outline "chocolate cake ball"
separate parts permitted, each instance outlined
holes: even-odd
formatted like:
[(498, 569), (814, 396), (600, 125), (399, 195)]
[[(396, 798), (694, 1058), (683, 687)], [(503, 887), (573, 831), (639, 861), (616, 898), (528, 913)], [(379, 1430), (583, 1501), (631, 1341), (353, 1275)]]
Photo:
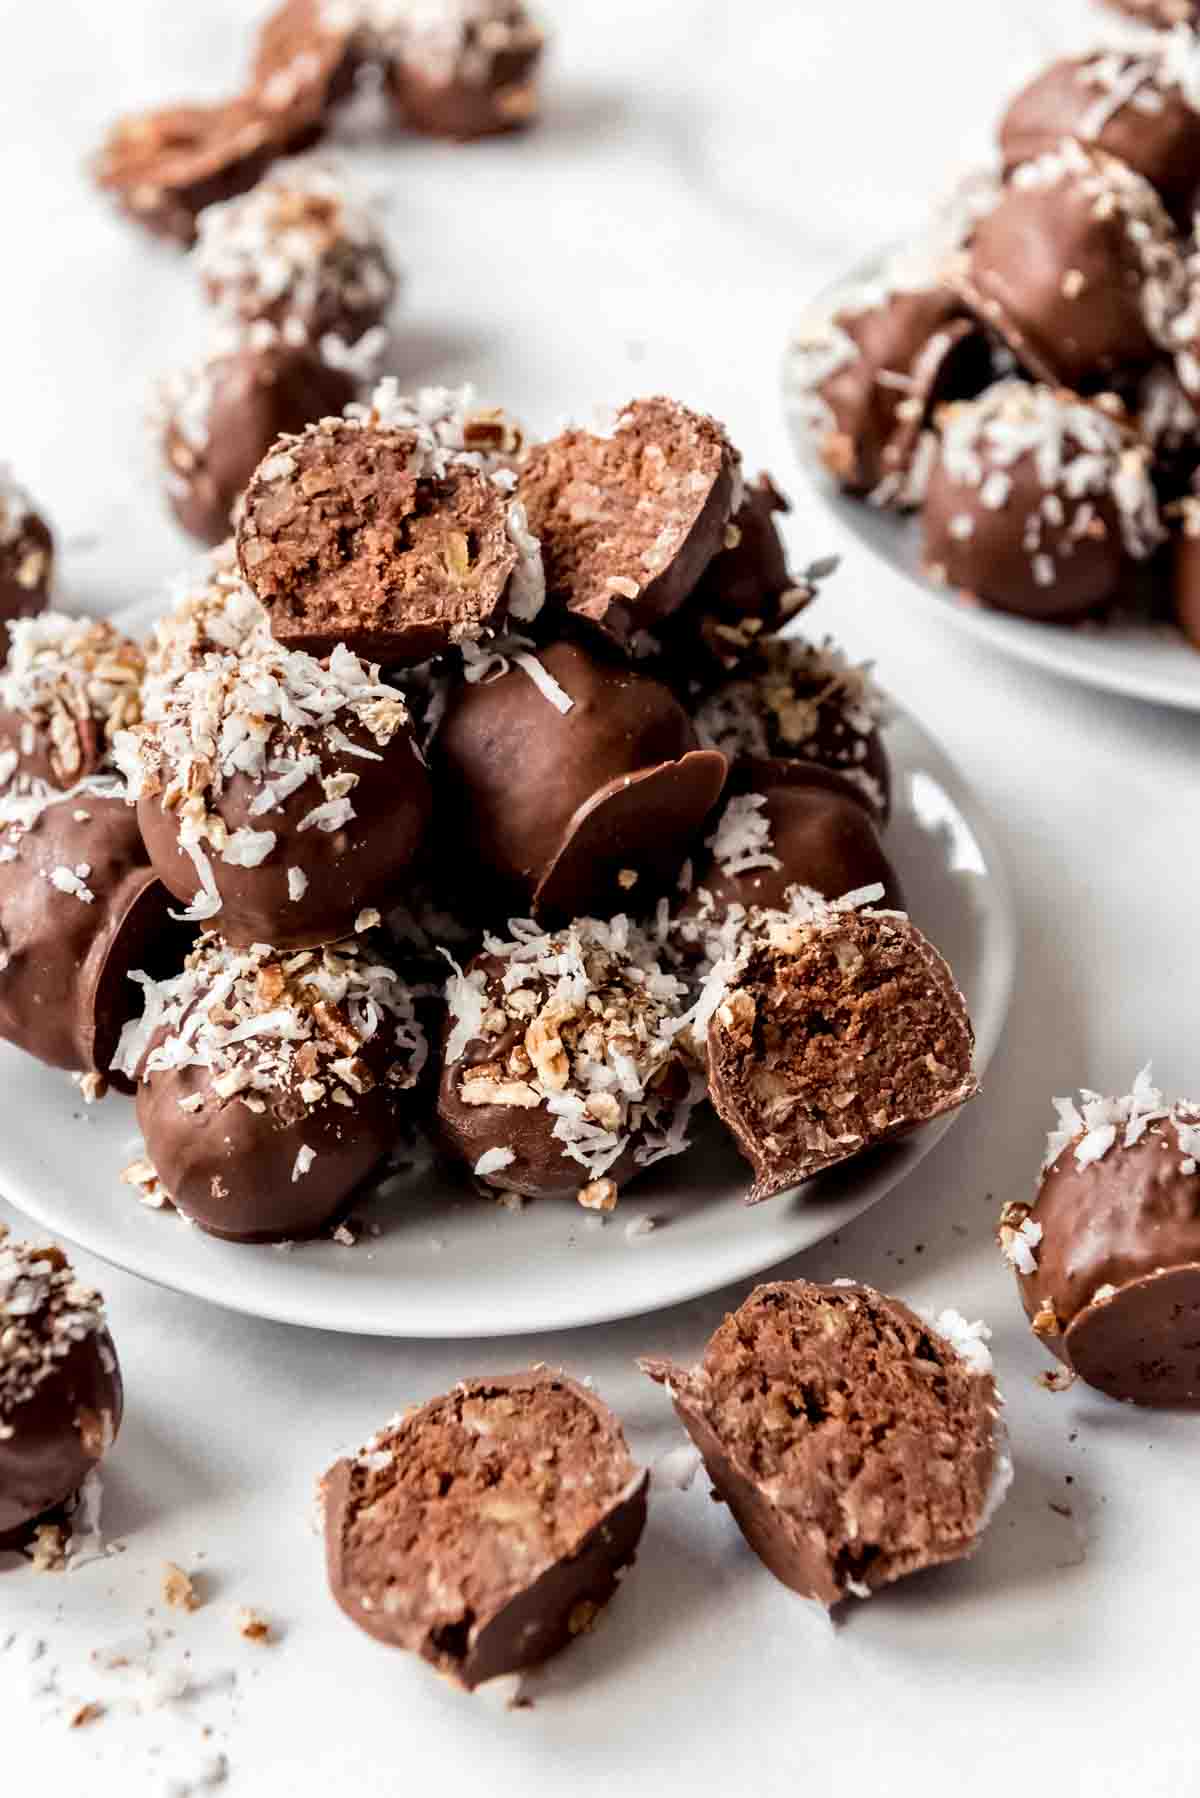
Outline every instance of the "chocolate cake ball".
[(520, 0), (437, 0), (375, 0), (369, 10), (379, 52), (384, 59), (389, 90), (402, 119), (410, 128), (435, 136), (469, 140), (531, 125), (537, 113), (537, 73), (544, 47), (544, 34)]
[(623, 645), (681, 607), (726, 541), (727, 528), (744, 498), (740, 459), (718, 422), (665, 398), (631, 401), (607, 437), (573, 429), (531, 449), (520, 471), (519, 493), (527, 508), (530, 527), (541, 542), (551, 602)]
[(1200, 651), (1200, 499), (1188, 498), (1181, 503), (1178, 530), (1173, 539), (1172, 558), (1172, 598), (1175, 619), (1190, 644)]
[(538, 916), (566, 919), (593, 911), (605, 916), (630, 907), (643, 911), (675, 876), (724, 784), (726, 764), (722, 754), (700, 748), (687, 715), (666, 687), (617, 661), (602, 659), (574, 643), (559, 642), (537, 652), (509, 651), (499, 676), (461, 685), (450, 694), (431, 760), (447, 873), (465, 902), (484, 898), (492, 914), (533, 909)]
[(484, 951), (447, 983), (448, 1022), (436, 1127), (440, 1142), (489, 1186), (534, 1197), (576, 1198), (587, 1209), (612, 1210), (619, 1190), (644, 1168), (686, 1149), (689, 1115), (703, 1088), (675, 1042), (690, 1000), (684, 983), (662, 969), (658, 943), (624, 916), (607, 923), (586, 917), (543, 937), (527, 922), (508, 943), (487, 936)]
[(1187, 226), (1200, 181), (1200, 40), (1187, 30), (1144, 41), (1131, 48), (1106, 48), (1053, 63), (1016, 96), (1000, 124), (999, 139), (1006, 170), (1056, 151), (1066, 138), (1107, 152), (1144, 177), (1157, 190), (1168, 210)]
[(1167, 28), (1182, 24), (1200, 27), (1200, 4), (1195, 0), (1104, 0), (1110, 8), (1154, 27)]
[(1014, 169), (995, 206), (977, 224), (958, 284), (965, 301), (1001, 336), (1021, 364), (1039, 380), (1073, 388), (1102, 386), (1115, 372), (1150, 363), (1169, 341), (1173, 320), (1187, 302), (1187, 279), (1181, 246), (1160, 200), (1149, 182), (1110, 155), (1070, 140)]
[(107, 765), (114, 734), (139, 722), (140, 692), (146, 661), (140, 646), (116, 630), (107, 620), (45, 613), (11, 625), (9, 655), (0, 672), (0, 791), (16, 776), (24, 787), (33, 779), (66, 790)]
[(167, 498), (182, 528), (207, 544), (217, 544), (230, 535), (232, 512), (266, 453), (282, 433), (300, 431), (312, 421), (340, 411), (358, 389), (352, 376), (328, 364), (302, 344), (290, 345), (272, 323), (253, 324), (245, 334), (222, 332), (218, 349), (191, 368), (163, 381), (150, 421), (165, 464)]
[(222, 313), (244, 323), (266, 319), (276, 326), (288, 341), (302, 333), (305, 342), (316, 347), (330, 333), (351, 345), (383, 320), (394, 298), (397, 281), (372, 211), (349, 191), (334, 169), (312, 158), (280, 163), (248, 194), (208, 209), (200, 216), (195, 260), (206, 294)]
[(171, 595), (172, 609), (156, 621), (146, 648), (146, 674), (142, 695), (144, 716), (157, 717), (162, 698), (170, 695), (173, 681), (190, 668), (201, 668), (208, 653), (253, 653), (254, 646), (271, 636), (266, 611), (241, 578), (232, 539), (212, 549), (205, 567), (196, 575), (189, 574), (177, 583)]
[(115, 1440), (122, 1417), (122, 1381), (100, 1294), (81, 1285), (59, 1247), (14, 1242), (0, 1223), (0, 1543), (75, 1495)]
[(138, 1002), (128, 978), (130, 970), (176, 964), (191, 934), (168, 918), (169, 896), (151, 869), (132, 808), (112, 792), (112, 780), (97, 787), (86, 781), (64, 795), (42, 792), (0, 798), (0, 1036), (48, 1064), (105, 1079), (122, 1029)]
[(210, 652), (199, 667), (179, 669), (150, 684), (145, 723), (116, 738), (115, 750), (154, 869), (194, 922), (212, 922), (233, 945), (271, 943), (279, 950), (304, 948), (350, 934), (361, 912), (393, 903), (424, 834), (430, 811), (429, 779), (413, 739), (403, 695), (342, 647), (323, 663), (264, 637), (235, 652)]
[(750, 1547), (775, 1577), (804, 1597), (831, 1607), (850, 1596), (868, 1598), (902, 1577), (972, 1555), (1011, 1482), (1012, 1472), (984, 1324), (970, 1324), (954, 1309), (927, 1315), (854, 1281), (826, 1285), (798, 1281), (763, 1284), (715, 1332), (695, 1368), (644, 1359), (643, 1370), (670, 1392), (677, 1414), (704, 1459), (715, 1497), (726, 1503)]
[(54, 564), (53, 540), (49, 528), (24, 489), (17, 484), (8, 465), (0, 461), (0, 644), (3, 640), (3, 626), (10, 620), (31, 616), (43, 610), (48, 601), (52, 584)]
[(887, 702), (873, 680), (869, 664), (853, 665), (828, 637), (820, 644), (796, 638), (764, 640), (746, 659), (736, 678), (716, 688), (696, 710), (695, 725), (700, 742), (729, 756), (794, 762), (817, 780), (849, 793), (880, 823), (886, 822), (890, 807), (890, 770), (880, 731), (888, 716)]
[(541, 1365), (522, 1373), (462, 1380), (451, 1392), (392, 1420), (355, 1456), (339, 1460), (321, 1480), (328, 1574), (332, 1595), (349, 1618), (377, 1640), (419, 1655), (456, 1684), (468, 1689), (543, 1662), (587, 1629), (613, 1596), (624, 1570), (633, 1562), (646, 1518), (649, 1473), (633, 1463), (619, 1422), (598, 1395)]
[(749, 1204), (795, 1188), (825, 1169), (906, 1134), (965, 1103), (979, 1090), (973, 1069), (973, 1033), (963, 997), (945, 960), (904, 914), (855, 909), (851, 903), (824, 907), (813, 904), (810, 914), (767, 913), (745, 938), (733, 967), (718, 967), (709, 978), (695, 1028), (707, 1014), (708, 1087), (714, 1106), (755, 1172)]
[(1129, 558), (1144, 560), (1163, 540), (1148, 451), (1117, 415), (1064, 391), (1013, 381), (997, 384), (978, 400), (947, 408), (942, 415), (939, 455), (929, 482), (923, 516), (925, 567), (930, 576), (1004, 611), (1042, 620), (1070, 620), (1115, 597)]
[(121, 1072), (140, 1081), (136, 1109), (148, 1156), (176, 1210), (214, 1235), (240, 1241), (269, 1241), (313, 1236), (343, 1213), (361, 1184), (400, 1137), (428, 1048), (407, 990), (367, 936), (295, 954), (282, 954), (260, 942), (241, 950), (208, 933), (188, 957), (182, 972), (161, 983), (146, 981), (144, 1015), (124, 1033), (116, 1062)]
[(1200, 461), (1200, 378), (1190, 392), (1171, 363), (1165, 362), (1153, 366), (1141, 379), (1131, 398), (1134, 428), (1151, 453), (1151, 475), (1161, 503), (1170, 504), (1190, 492)]
[(278, 439), (252, 480), (237, 531), (239, 563), (251, 588), (267, 607), (278, 640), (324, 654), (338, 642), (394, 666), (418, 664), (451, 648), (479, 642), (511, 617), (523, 621), (537, 616), (545, 593), (541, 557), (520, 501), (512, 497), (513, 476), (504, 451), (495, 449), (499, 414), (471, 412), (469, 390), (426, 389), (410, 400), (399, 395), (392, 379), (377, 388), (369, 407), (350, 406), (342, 419), (326, 418), (302, 434)]
[(1024, 1307), (1041, 1342), (1086, 1382), (1111, 1396), (1148, 1406), (1200, 1407), (1200, 1102), (1165, 1103), (1146, 1068), (1139, 1074), (1130, 1093), (1115, 1099), (1084, 1090), (1078, 1107), (1069, 1099), (1055, 1100), (1060, 1124), (1051, 1134), (1038, 1193), (1033, 1205), (1007, 1205), (1001, 1221), (1000, 1242), (1016, 1273)]
[(257, 103), (268, 113), (302, 114), (318, 124), (324, 124), (331, 109), (351, 94), (364, 52), (358, 0), (284, 0), (260, 26), (255, 40), (250, 86)]

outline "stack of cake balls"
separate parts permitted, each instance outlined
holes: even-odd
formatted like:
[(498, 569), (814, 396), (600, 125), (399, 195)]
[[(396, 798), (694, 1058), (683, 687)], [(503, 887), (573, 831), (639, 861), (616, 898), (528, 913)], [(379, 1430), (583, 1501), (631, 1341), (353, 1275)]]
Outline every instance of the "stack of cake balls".
[(786, 503), (765, 475), (750, 483), (719, 423), (665, 397), (634, 400), (602, 433), (575, 429), (532, 443), (509, 416), (439, 388), (406, 399), (386, 380), (369, 400), (274, 442), (243, 496), (236, 540), (217, 549), (143, 647), (101, 623), (47, 614), (17, 624), (0, 694), (7, 787), (0, 803), (0, 1028), (12, 1042), (79, 1077), (87, 1093), (135, 1091), (149, 1169), (179, 1212), (209, 1231), (238, 1240), (294, 1239), (328, 1229), (416, 1126), (428, 1126), (442, 1156), (491, 1193), (555, 1198), (608, 1212), (626, 1183), (689, 1146), (694, 1111), (709, 1103), (753, 1168), (750, 1199), (765, 1199), (955, 1108), (974, 1095), (971, 1023), (949, 967), (908, 916), (883, 842), (891, 797), (882, 700), (866, 669), (793, 631), (814, 581), (790, 576), (777, 524)]
[[(920, 240), (890, 257), (875, 280), (802, 323), (788, 357), (789, 404), (797, 428), (844, 490), (875, 506), (919, 514), (925, 572), (970, 600), (1038, 621), (1078, 621), (1132, 597), (1156, 607), (1155, 586), (1188, 639), (1200, 648), (1200, 255), (1195, 213), (1200, 190), (1200, 17), (1190, 2), (1118, 7), (1143, 22), (1132, 28), (1114, 24), (1101, 46), (1051, 64), (1013, 99), (999, 126), (999, 167), (967, 185)], [(1163, 579), (1147, 583), (1136, 576), (1161, 558)]]

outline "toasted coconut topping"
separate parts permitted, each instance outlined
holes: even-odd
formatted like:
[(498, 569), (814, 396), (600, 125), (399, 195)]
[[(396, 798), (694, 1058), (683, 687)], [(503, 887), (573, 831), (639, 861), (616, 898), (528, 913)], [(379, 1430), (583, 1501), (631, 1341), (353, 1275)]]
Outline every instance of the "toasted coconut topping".
[(1081, 1089), (1079, 1105), (1070, 1097), (1053, 1099), (1059, 1125), (1049, 1133), (1043, 1170), (1048, 1170), (1064, 1151), (1072, 1147), (1076, 1167), (1080, 1170), (1101, 1160), (1117, 1142), (1127, 1148), (1136, 1145), (1151, 1127), (1167, 1121), (1175, 1130), (1179, 1148), (1186, 1161), (1200, 1155), (1200, 1101), (1180, 1100), (1170, 1106), (1164, 1103), (1162, 1091), (1152, 1084), (1152, 1064), (1148, 1063), (1139, 1071), (1129, 1092), (1121, 1097), (1108, 1097), (1088, 1089)]
[(6, 1433), (6, 1423), (17, 1406), (28, 1401), (75, 1345), (100, 1331), (106, 1322), (101, 1295), (81, 1284), (60, 1249), (52, 1245), (38, 1246), (10, 1241), (5, 1225), (0, 1224), (0, 1442)]

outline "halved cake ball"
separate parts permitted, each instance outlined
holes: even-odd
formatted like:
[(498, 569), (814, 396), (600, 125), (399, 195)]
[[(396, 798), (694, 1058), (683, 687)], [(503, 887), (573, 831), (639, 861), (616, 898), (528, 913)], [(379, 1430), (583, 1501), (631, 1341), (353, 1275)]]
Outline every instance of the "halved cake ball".
[(0, 672), (0, 790), (16, 777), (26, 786), (33, 779), (65, 790), (109, 765), (112, 741), (117, 731), (136, 725), (140, 718), (140, 690), (145, 668), (144, 650), (105, 620), (49, 612), (11, 624), (9, 654)]
[(725, 781), (725, 756), (701, 746), (683, 708), (666, 687), (618, 660), (592, 653), (576, 643), (560, 642), (536, 652), (509, 649), (495, 665), (452, 691), (433, 745), (431, 762), (448, 875), (464, 901), (559, 920), (632, 908), (646, 911), (675, 877)]
[(122, 1382), (100, 1295), (80, 1283), (60, 1248), (14, 1241), (0, 1222), (0, 1542), (74, 1496), (114, 1442), (122, 1418)]
[(924, 563), (931, 577), (1004, 611), (1044, 620), (1072, 620), (1116, 597), (1129, 560), (1144, 560), (1161, 544), (1163, 533), (1148, 451), (1127, 426), (1118, 402), (1111, 410), (1068, 392), (1014, 380), (995, 385), (977, 400), (946, 408), (940, 418), (940, 443), (923, 510)]
[(1113, 1397), (1148, 1406), (1200, 1407), (1200, 1101), (1166, 1102), (1146, 1066), (1125, 1096), (1107, 1097), (1085, 1089), (1079, 1102), (1057, 1098), (1058, 1128), (1051, 1133), (1037, 1197), (1032, 1204), (1009, 1204), (1001, 1218), (1000, 1242), (1017, 1275), (1022, 1300), (1039, 1340), (1086, 1382)]
[(335, 1600), (350, 1619), (379, 1641), (419, 1655), (455, 1683), (468, 1689), (541, 1663), (589, 1628), (633, 1561), (645, 1522), (649, 1473), (633, 1463), (619, 1421), (597, 1395), (557, 1372), (539, 1366), (522, 1373), (470, 1379), (386, 1425), (356, 1456), (337, 1461), (322, 1480), (328, 1579)]
[(263, 944), (237, 950), (212, 933), (203, 937), (178, 974), (159, 983), (143, 977), (145, 1010), (124, 1032), (116, 1062), (119, 1071), (138, 1082), (137, 1112), (148, 1155), (169, 1198), (183, 1215), (213, 1234), (239, 1241), (269, 1241), (313, 1236), (344, 1212), (357, 1189), (398, 1141), (412, 1113), (412, 1095), (429, 1050), (408, 990), (369, 936), (287, 955)]
[(11, 620), (34, 615), (44, 609), (48, 601), (53, 579), (54, 559), (53, 540), (48, 526), (26, 491), (15, 480), (7, 464), (0, 461), (0, 627)]
[(658, 942), (622, 915), (607, 922), (586, 917), (548, 935), (526, 922), (509, 942), (488, 936), (483, 951), (446, 983), (448, 1018), (436, 1130), (442, 1144), (488, 1186), (533, 1197), (575, 1197), (586, 1209), (612, 1210), (619, 1190), (644, 1168), (688, 1148), (687, 1127), (704, 1087), (677, 1040), (690, 1002), (686, 984), (662, 968)]
[(968, 1101), (979, 1090), (973, 1067), (973, 1034), (964, 999), (945, 960), (904, 914), (857, 909), (851, 903), (763, 915), (757, 929), (746, 934), (734, 964), (717, 968), (709, 978), (707, 1044), (710, 1097), (756, 1176), (747, 1201), (753, 1204), (794, 1188), (823, 1170), (916, 1129)]
[(383, 56), (390, 93), (406, 125), (431, 135), (466, 140), (526, 127), (535, 119), (538, 105), (537, 74), (545, 43), (543, 30), (520, 0), (415, 0), (373, 0), (368, 9), (377, 52)]
[(698, 1365), (689, 1369), (649, 1358), (642, 1369), (670, 1392), (677, 1414), (703, 1457), (716, 1497), (726, 1503), (751, 1548), (777, 1578), (804, 1597), (832, 1606), (850, 1596), (866, 1598), (907, 1575), (972, 1555), (1012, 1479), (985, 1325), (969, 1323), (953, 1309), (927, 1316), (864, 1285), (845, 1280), (828, 1285), (797, 1281), (761, 1285), (713, 1334)]
[(623, 645), (681, 607), (725, 542), (727, 528), (744, 499), (740, 459), (719, 423), (668, 398), (634, 400), (618, 417), (610, 436), (573, 429), (531, 449), (522, 467), (518, 491), (527, 509), (530, 527), (541, 541), (550, 601)]

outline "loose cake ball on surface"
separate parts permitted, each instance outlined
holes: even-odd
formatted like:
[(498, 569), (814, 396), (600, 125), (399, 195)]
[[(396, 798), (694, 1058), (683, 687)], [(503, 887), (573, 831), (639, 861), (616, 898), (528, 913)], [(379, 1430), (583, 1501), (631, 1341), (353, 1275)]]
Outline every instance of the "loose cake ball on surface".
[(726, 541), (727, 527), (744, 500), (740, 457), (717, 422), (664, 397), (633, 401), (618, 417), (609, 436), (572, 429), (530, 450), (520, 473), (519, 493), (527, 508), (530, 528), (541, 539), (549, 600), (623, 644), (680, 608)]
[(520, 500), (513, 498), (510, 455), (519, 445), (519, 434), (498, 413), (472, 411), (469, 390), (425, 389), (410, 400), (399, 395), (394, 380), (383, 381), (367, 407), (350, 407), (344, 419), (325, 419), (299, 436), (279, 438), (251, 482), (237, 533), (240, 564), (248, 583), (269, 610), (273, 632), (283, 642), (324, 654), (338, 642), (392, 665), (418, 664), (454, 646), (475, 644), (510, 617), (524, 621), (537, 616), (544, 594), (541, 557)]
[(267, 319), (289, 338), (302, 330), (305, 342), (316, 347), (330, 333), (351, 345), (383, 320), (395, 295), (396, 281), (387, 251), (370, 208), (354, 197), (336, 171), (314, 158), (280, 163), (250, 193), (206, 210), (200, 217), (195, 262), (207, 295), (222, 313), (246, 323)]
[(822, 1285), (798, 1281), (763, 1284), (713, 1334), (697, 1367), (644, 1359), (643, 1370), (669, 1390), (676, 1412), (703, 1457), (716, 1496), (726, 1503), (751, 1548), (778, 1579), (803, 1596), (830, 1607), (850, 1596), (865, 1598), (909, 1574), (971, 1556), (1013, 1478), (985, 1328), (952, 1310), (929, 1316), (854, 1281)]
[(232, 512), (263, 458), (281, 434), (303, 430), (311, 422), (338, 411), (353, 398), (358, 386), (350, 374), (327, 364), (302, 344), (288, 344), (271, 323), (252, 325), (245, 334), (222, 332), (217, 350), (190, 369), (174, 374), (161, 384), (151, 419), (165, 465), (167, 498), (181, 527), (204, 543), (217, 544), (229, 536)]
[(15, 1242), (0, 1222), (0, 1542), (75, 1495), (115, 1440), (122, 1417), (122, 1381), (100, 1294), (81, 1285), (59, 1247)]
[(1200, 39), (1184, 28), (1125, 49), (1108, 47), (1053, 63), (1015, 97), (1001, 123), (998, 140), (1007, 170), (1058, 150), (1064, 139), (1073, 139), (1114, 156), (1149, 181), (1171, 212), (1187, 224), (1200, 182)]
[(26, 492), (14, 479), (8, 464), (0, 462), (0, 644), (3, 640), (2, 626), (11, 620), (34, 615), (44, 609), (49, 600), (54, 568), (53, 540), (49, 528)]
[(1172, 585), (1173, 608), (1176, 621), (1191, 645), (1200, 650), (1200, 500), (1189, 498), (1182, 502), (1180, 514), (1180, 528), (1173, 540)]
[(573, 643), (561, 642), (536, 653), (508, 650), (499, 678), (482, 678), (452, 691), (434, 744), (432, 770), (448, 871), (467, 902), (476, 894), (494, 912), (499, 907), (567, 918), (595, 911), (605, 916), (625, 907), (648, 908), (664, 885), (670, 885), (725, 781), (725, 757), (700, 747), (686, 713), (666, 687), (617, 661), (604, 659)]
[(853, 795), (882, 824), (890, 811), (890, 770), (880, 731), (888, 716), (887, 701), (873, 680), (869, 664), (854, 665), (828, 638), (819, 644), (794, 638), (765, 640), (746, 659), (736, 678), (715, 689), (696, 711), (695, 723), (699, 741), (730, 756), (795, 762), (811, 775)]
[(597, 1395), (545, 1366), (527, 1372), (464, 1380), (449, 1393), (390, 1421), (356, 1456), (337, 1461), (321, 1481), (329, 1584), (334, 1598), (349, 1618), (377, 1640), (417, 1654), (467, 1690), (542, 1662), (589, 1628), (634, 1559), (645, 1521), (649, 1474), (633, 1462), (618, 1420)]
[(1004, 611), (1046, 620), (1074, 619), (1117, 596), (1127, 558), (1144, 559), (1161, 543), (1163, 534), (1147, 451), (1119, 416), (1067, 392), (1015, 381), (998, 384), (976, 401), (947, 408), (942, 415), (939, 457), (930, 478), (923, 515), (924, 561), (930, 576)]
[(530, 922), (514, 923), (514, 941), (486, 937), (483, 952), (447, 983), (448, 1027), (437, 1116), (441, 1142), (490, 1186), (535, 1197), (576, 1197), (587, 1209), (612, 1210), (619, 1190), (646, 1166), (686, 1150), (689, 1116), (703, 1089), (676, 1042), (690, 1001), (685, 983), (661, 968), (659, 943), (620, 915), (609, 922), (586, 918), (545, 936)]
[(169, 896), (149, 864), (134, 814), (109, 781), (81, 784), (63, 795), (49, 790), (0, 798), (0, 1036), (47, 1063), (104, 1080), (123, 1026), (137, 1005), (136, 993), (127, 979), (130, 969), (176, 964), (192, 933), (170, 922)]
[(243, 1242), (311, 1237), (343, 1212), (354, 1193), (398, 1139), (412, 1108), (411, 1095), (429, 1051), (408, 990), (366, 937), (289, 955), (261, 944), (238, 950), (209, 933), (189, 956), (182, 972), (160, 983), (144, 979), (145, 1011), (124, 1033), (116, 1066), (139, 1082), (137, 1111), (148, 1155), (176, 1209), (214, 1235)]
[(303, 948), (350, 934), (361, 911), (392, 902), (424, 834), (430, 810), (429, 778), (414, 742), (403, 695), (343, 648), (323, 663), (264, 637), (235, 652), (210, 652), (199, 667), (179, 668), (148, 687), (146, 723), (117, 737), (115, 750), (154, 869), (193, 921), (211, 921), (232, 944), (272, 943), (278, 949)]
[(744, 939), (735, 962), (714, 969), (700, 1016), (714, 1006), (707, 1025), (709, 1096), (756, 1175), (747, 1201), (754, 1204), (799, 1185), (825, 1169), (903, 1135), (964, 1104), (979, 1091), (973, 1068), (973, 1033), (964, 1000), (944, 959), (904, 914), (856, 909), (846, 902), (789, 914), (768, 912)]
[(11, 625), (9, 655), (0, 672), (0, 791), (15, 777), (43, 781), (64, 790), (101, 769), (108, 761), (114, 734), (139, 722), (140, 694), (146, 659), (140, 646), (117, 631), (107, 620), (45, 613)]
[(1187, 302), (1187, 278), (1181, 246), (1159, 198), (1147, 180), (1111, 156), (1069, 140), (1013, 170), (994, 207), (977, 224), (958, 284), (965, 301), (1001, 336), (1021, 364), (1040, 380), (1072, 387), (1101, 385), (1117, 371), (1151, 363), (1162, 346), (1169, 347), (1173, 320)]
[(535, 120), (538, 102), (536, 78), (545, 43), (544, 33), (519, 0), (370, 0), (367, 8), (378, 50), (384, 58), (389, 89), (404, 122), (413, 129), (437, 136), (466, 140), (525, 127)]
[(1165, 1103), (1147, 1067), (1138, 1075), (1131, 1092), (1117, 1099), (1084, 1090), (1078, 1108), (1071, 1099), (1055, 1099), (1060, 1124), (1050, 1135), (1040, 1186), (1034, 1203), (1007, 1205), (1001, 1219), (1000, 1242), (1017, 1275), (1022, 1301), (1039, 1340), (1089, 1384), (1111, 1396), (1150, 1406), (1200, 1407), (1200, 1102)]

